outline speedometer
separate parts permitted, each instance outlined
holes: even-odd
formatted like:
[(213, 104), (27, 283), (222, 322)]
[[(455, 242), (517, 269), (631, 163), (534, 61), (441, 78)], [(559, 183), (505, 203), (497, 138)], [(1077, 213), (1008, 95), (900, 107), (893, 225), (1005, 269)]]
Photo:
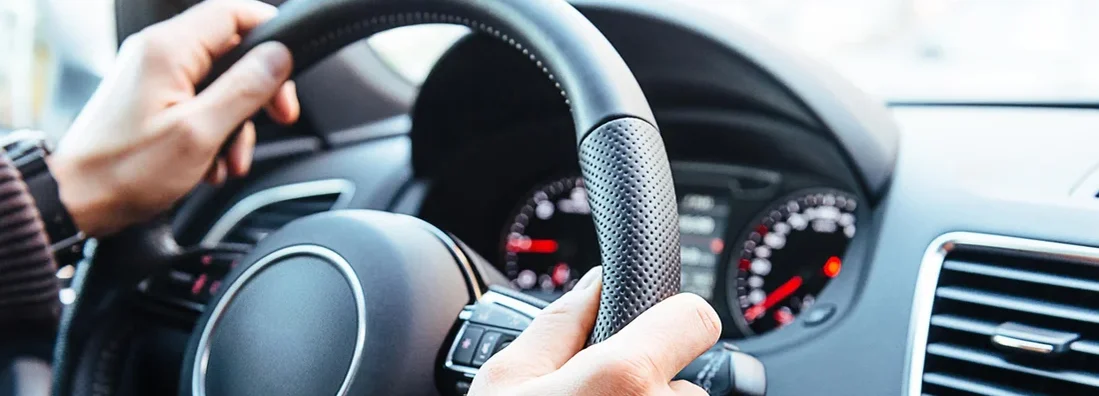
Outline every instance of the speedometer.
[(856, 200), (852, 195), (834, 190), (809, 190), (797, 193), (774, 203), (749, 226), (736, 246), (741, 250), (731, 258), (730, 268), (731, 284), (729, 305), (740, 312), (742, 331), (748, 335), (766, 332), (791, 323), (797, 315), (811, 307), (819, 294), (831, 279), (839, 275), (842, 269), (844, 252), (856, 232)]
[(512, 220), (504, 230), (503, 247), (504, 269), (514, 287), (524, 292), (545, 300), (552, 300), (571, 289), (579, 277), (600, 263), (599, 246), (583, 181), (580, 177), (565, 177), (539, 186), (532, 191), (512, 216)]
[[(576, 281), (591, 268), (600, 264), (600, 251), (584, 182), (579, 176), (559, 178), (538, 186), (524, 197), (505, 228), (501, 246), (505, 272), (514, 288), (545, 300), (553, 300), (572, 288)], [(717, 271), (725, 250), (725, 236), (730, 210), (729, 194), (720, 188), (688, 185), (676, 185), (681, 235), (682, 290), (697, 294), (709, 300), (713, 298), (715, 287), (725, 287), (717, 282)]]

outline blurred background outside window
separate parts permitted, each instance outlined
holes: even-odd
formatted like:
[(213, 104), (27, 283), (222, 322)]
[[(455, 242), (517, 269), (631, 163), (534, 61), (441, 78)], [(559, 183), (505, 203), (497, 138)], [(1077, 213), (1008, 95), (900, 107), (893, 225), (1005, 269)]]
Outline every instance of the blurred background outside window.
[[(838, 71), (865, 91), (891, 101), (966, 102), (1096, 102), (1099, 97), (1099, 47), (1094, 42), (1099, 36), (1099, 0), (671, 0), (684, 7), (704, 8), (706, 13), (729, 19), (768, 40), (800, 51)], [(445, 45), (460, 36), (463, 29), (451, 27), (412, 27), (391, 31), (374, 46), (390, 64), (413, 82), (421, 81)]]
[(55, 138), (65, 130), (94, 89), (103, 73), (110, 68), (116, 46), (113, 10), (113, 0), (0, 0), (0, 129), (36, 128), (45, 130)]
[[(892, 101), (1073, 102), (1097, 102), (1099, 98), (1099, 52), (1093, 39), (1099, 36), (1099, 0), (669, 0), (680, 6), (705, 8), (707, 13), (732, 19), (768, 40), (799, 49), (840, 72), (864, 90)], [(62, 133), (110, 64), (115, 50), (113, 0), (0, 0), (0, 128), (35, 127), (56, 134)], [(442, 52), (468, 31), (460, 27), (435, 25), (400, 29), (384, 33), (369, 40), (372, 47), (410, 83), (420, 84)]]

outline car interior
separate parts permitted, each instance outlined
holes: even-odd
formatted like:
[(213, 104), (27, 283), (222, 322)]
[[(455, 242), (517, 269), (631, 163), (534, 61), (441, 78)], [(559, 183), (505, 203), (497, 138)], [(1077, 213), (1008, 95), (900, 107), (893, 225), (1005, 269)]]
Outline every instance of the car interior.
[[(548, 1), (346, 1), (294, 8), (286, 22), (245, 38), (286, 40), (303, 66), (296, 76), (304, 119), (287, 128), (257, 115), (258, 141), (252, 174), (219, 187), (200, 186), (163, 220), (94, 245), (94, 257), (66, 271), (72, 294), (52, 358), (54, 392), (97, 395), (258, 394), (274, 383), (302, 394), (465, 394), (478, 367), (517, 336), (539, 309), (571, 289), (586, 271), (601, 264), (634, 285), (610, 287), (623, 301), (602, 307), (593, 340), (602, 340), (626, 323), (603, 309), (630, 312), (670, 287), (704, 297), (720, 315), (724, 332), (714, 355), (729, 361), (710, 394), (829, 395), (1078, 395), (1099, 393), (1099, 113), (1095, 104), (1077, 101), (917, 101), (886, 104), (820, 62), (700, 7), (659, 0), (569, 0), (576, 15)], [(418, 84), (411, 82), (361, 39), (378, 30), (424, 23), (449, 23), (470, 27), (446, 46)], [(117, 32), (120, 39), (189, 8), (200, 0), (115, 0)], [(680, 262), (679, 285), (644, 266), (667, 255)], [(300, 284), (321, 285), (331, 293), (298, 293)], [(325, 39), (305, 36), (351, 22)], [(293, 381), (278, 377), (319, 366)]]

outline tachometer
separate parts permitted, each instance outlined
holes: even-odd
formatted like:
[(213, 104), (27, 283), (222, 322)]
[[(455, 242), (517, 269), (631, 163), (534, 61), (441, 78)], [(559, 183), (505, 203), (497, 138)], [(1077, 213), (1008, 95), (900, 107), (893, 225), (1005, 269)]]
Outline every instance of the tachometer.
[(852, 195), (834, 190), (803, 191), (776, 202), (753, 223), (736, 246), (740, 248), (739, 254), (733, 253), (730, 265), (731, 287), (729, 304), (735, 310), (739, 309), (742, 329), (746, 334), (762, 333), (791, 323), (797, 315), (812, 306), (818, 294), (831, 279), (839, 275), (843, 266), (842, 258), (849, 242), (855, 235), (857, 201)]
[(516, 211), (504, 231), (503, 246), (504, 269), (514, 287), (527, 293), (545, 300), (552, 300), (571, 289), (580, 276), (600, 263), (599, 246), (583, 181), (580, 177), (566, 177), (540, 186), (533, 190)]

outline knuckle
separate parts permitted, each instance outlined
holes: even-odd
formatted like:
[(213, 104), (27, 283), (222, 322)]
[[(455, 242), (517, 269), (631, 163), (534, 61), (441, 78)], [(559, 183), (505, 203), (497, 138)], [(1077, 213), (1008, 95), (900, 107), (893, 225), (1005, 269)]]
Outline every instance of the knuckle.
[(260, 61), (255, 60), (251, 60), (241, 64), (241, 69), (238, 75), (240, 82), (237, 87), (239, 94), (243, 98), (258, 101), (265, 101), (272, 95), (281, 84)]
[(499, 359), (491, 360), (487, 362), (479, 370), (475, 378), (474, 385), (478, 384), (482, 387), (501, 384), (505, 382), (512, 375), (510, 368), (507, 364), (503, 364)]
[(573, 314), (577, 309), (577, 303), (569, 298), (564, 297), (552, 303), (540, 312), (534, 319), (530, 326), (558, 328), (576, 321)]
[(205, 147), (207, 143), (201, 128), (196, 121), (189, 117), (179, 117), (172, 121), (168, 132), (176, 136), (179, 144), (178, 148), (187, 152), (191, 152), (196, 151), (201, 148)]
[(172, 41), (171, 35), (162, 24), (157, 24), (145, 28), (137, 33), (132, 35), (124, 41), (120, 51), (147, 61), (152, 61), (165, 59), (171, 53)]
[(655, 366), (649, 358), (642, 356), (614, 359), (605, 361), (597, 367), (593, 374), (593, 380), (599, 383), (610, 385), (613, 389), (617, 389), (623, 394), (643, 394), (654, 382), (656, 371)]
[(173, 132), (189, 138), (197, 137), (200, 127), (189, 117), (179, 117), (171, 122), (170, 128)]
[(700, 297), (693, 294), (682, 294), (684, 302), (697, 318), (696, 325), (702, 334), (715, 341), (719, 338), (722, 330), (722, 325), (719, 317), (710, 304)]

